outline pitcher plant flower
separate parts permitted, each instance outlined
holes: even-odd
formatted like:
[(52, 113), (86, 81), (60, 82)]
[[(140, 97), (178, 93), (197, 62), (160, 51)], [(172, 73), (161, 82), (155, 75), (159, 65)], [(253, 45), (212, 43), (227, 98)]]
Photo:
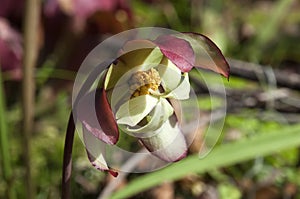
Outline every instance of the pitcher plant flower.
[[(138, 139), (143, 146), (153, 155), (165, 161), (170, 162), (178, 161), (187, 156), (187, 146), (185, 138), (180, 127), (180, 112), (173, 107), (174, 101), (185, 100), (189, 98), (190, 91), (189, 72), (193, 67), (199, 67), (211, 70), (229, 78), (229, 66), (221, 52), (215, 44), (209, 39), (202, 35), (194, 33), (183, 33), (179, 35), (163, 35), (154, 40), (131, 40), (126, 42), (120, 50), (120, 56), (107, 66), (107, 67), (100, 75), (100, 80), (96, 88), (95, 94), (89, 93), (86, 94), (78, 100), (78, 104), (75, 108), (75, 114), (82, 125), (83, 133), (83, 139), (87, 148), (88, 157), (93, 165), (98, 169), (102, 171), (107, 171), (116, 177), (117, 172), (108, 166), (101, 150), (94, 146), (98, 140), (110, 145), (114, 145), (118, 142), (120, 133), (125, 133)], [(96, 112), (96, 119), (90, 115), (91, 110)], [(90, 105), (91, 101), (95, 103), (95, 107)]]

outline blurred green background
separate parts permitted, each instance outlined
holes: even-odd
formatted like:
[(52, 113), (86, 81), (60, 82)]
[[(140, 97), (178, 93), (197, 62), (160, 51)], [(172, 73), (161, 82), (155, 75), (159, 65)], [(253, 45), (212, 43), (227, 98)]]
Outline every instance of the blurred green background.
[[(71, 108), (72, 87), (76, 72), (88, 52), (107, 37), (131, 28), (152, 26), (163, 27), (184, 32), (200, 32), (213, 40), (232, 64), (240, 65), (255, 72), (256, 78), (247, 78), (247, 71), (236, 71), (234, 65), (229, 82), (224, 77), (224, 83), (227, 95), (227, 113), (222, 134), (208, 160), (198, 158), (199, 147), (203, 141), (202, 137), (207, 125), (200, 128), (198, 137), (190, 148), (189, 158), (164, 169), (160, 173), (128, 174), (120, 182), (93, 168), (88, 160), (81, 140), (76, 135), (73, 152), (73, 170), (71, 188), (73, 198), (98, 198), (104, 189), (109, 198), (113, 192), (116, 198), (173, 198), (180, 199), (189, 198), (210, 199), (219, 198), (226, 199), (249, 198), (265, 199), (284, 198), (300, 198), (300, 127), (300, 98), (299, 87), (281, 83), (300, 75), (300, 2), (296, 0), (229, 0), (225, 1), (215, 0), (101, 0), (73, 1), (43, 0), (39, 17), (39, 28), (35, 31), (37, 35), (38, 56), (35, 72), (34, 124), (30, 139), (30, 153), (34, 199), (60, 198), (63, 147), (66, 128)], [(23, 50), (24, 10), (26, 1), (16, 0), (0, 0), (0, 61), (2, 72), (0, 96), (1, 153), (0, 182), (0, 198), (26, 198), (26, 174), (23, 142), (24, 140), (22, 125), (24, 119), (22, 115), (22, 63)], [(225, 105), (223, 98), (209, 94), (203, 79), (198, 73), (192, 73), (191, 78), (199, 98), (199, 107), (205, 116)], [(217, 75), (202, 71), (209, 84), (213, 84)], [(112, 184), (117, 185), (113, 191), (106, 190)], [(244, 62), (234, 62), (240, 59)]]

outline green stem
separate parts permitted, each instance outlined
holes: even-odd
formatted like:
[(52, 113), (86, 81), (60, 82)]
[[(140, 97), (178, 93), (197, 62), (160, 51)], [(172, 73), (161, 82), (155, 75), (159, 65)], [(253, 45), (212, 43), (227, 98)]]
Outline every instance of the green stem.
[(6, 181), (7, 187), (7, 198), (12, 199), (16, 198), (16, 195), (13, 188), (11, 162), (9, 152), (8, 130), (7, 122), (6, 120), (5, 99), (4, 92), (2, 84), (3, 84), (1, 70), (0, 71), (0, 151), (2, 159), (2, 169), (4, 180)]
[(34, 74), (38, 53), (38, 41), (39, 33), (38, 35), (39, 26), (40, 12), (40, 8), (41, 0), (27, 0), (25, 7), (24, 30), (24, 46), (23, 69), (22, 96), (23, 107), (23, 134), (22, 138), (23, 148), (23, 154), (25, 162), (26, 174), (25, 178), (26, 192), (26, 198), (30, 199), (34, 198), (35, 193), (34, 188), (34, 183), (32, 177), (31, 158), (30, 153), (31, 155), (31, 134), (33, 130), (34, 107), (35, 97), (35, 87)]
[[(72, 163), (72, 151), (74, 139), (75, 129), (75, 125), (74, 121), (77, 117), (73, 115), (75, 113), (71, 112), (69, 119), (68, 124), (65, 140), (64, 149), (63, 163), (62, 172), (62, 188), (61, 192), (62, 196), (62, 199), (70, 199), (71, 195), (71, 185)], [(83, 84), (75, 100), (74, 99), (74, 103), (73, 107), (77, 106), (78, 102), (86, 93), (102, 71), (109, 66), (112, 62), (112, 60), (108, 60), (110, 61), (104, 62), (95, 67), (91, 73), (89, 75), (86, 80)]]

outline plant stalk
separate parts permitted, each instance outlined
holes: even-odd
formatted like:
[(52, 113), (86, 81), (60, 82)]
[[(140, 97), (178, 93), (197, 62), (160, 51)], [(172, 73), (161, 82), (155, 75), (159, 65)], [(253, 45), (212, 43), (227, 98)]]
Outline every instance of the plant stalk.
[(69, 199), (71, 195), (71, 188), (70, 183), (71, 183), (72, 163), (72, 151), (74, 139), (75, 127), (73, 116), (72, 112), (71, 112), (68, 123), (67, 131), (65, 139), (64, 150), (63, 165), (62, 184), (62, 199)]
[(24, 46), (23, 69), (22, 96), (23, 108), (22, 115), (23, 113), (23, 133), (22, 140), (24, 152), (23, 154), (25, 163), (26, 174), (25, 178), (26, 190), (26, 199), (33, 199), (35, 194), (34, 188), (34, 184), (32, 176), (31, 159), (30, 155), (31, 153), (31, 134), (33, 130), (34, 111), (35, 93), (35, 85), (34, 74), (38, 53), (38, 34), (40, 14), (40, 8), (41, 0), (27, 0), (25, 6), (24, 31)]
[[(64, 149), (62, 179), (62, 188), (61, 192), (62, 196), (62, 199), (69, 199), (71, 195), (71, 184), (72, 162), (72, 151), (74, 139), (75, 129), (75, 125), (74, 121), (73, 112), (71, 112), (68, 123), (66, 135), (65, 140)], [(112, 60), (109, 60), (109, 61), (101, 63), (93, 69), (83, 84), (77, 95), (76, 99), (74, 100), (73, 107), (76, 107), (79, 101), (89, 89), (94, 82), (102, 71), (112, 63)], [(76, 119), (76, 114), (75, 117)]]
[(13, 187), (13, 180), (10, 156), (9, 149), (8, 128), (6, 117), (5, 99), (3, 85), (1, 70), (0, 71), (0, 121), (0, 151), (2, 162), (2, 169), (3, 177), (6, 183), (7, 187), (7, 196), (5, 196), (9, 199), (14, 199), (16, 198), (16, 194)]

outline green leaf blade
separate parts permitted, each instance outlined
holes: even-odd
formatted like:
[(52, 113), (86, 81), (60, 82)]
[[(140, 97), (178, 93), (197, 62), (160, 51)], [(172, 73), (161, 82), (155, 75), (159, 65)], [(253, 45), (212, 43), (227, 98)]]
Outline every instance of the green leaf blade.
[(169, 181), (176, 180), (190, 173), (202, 173), (217, 168), (223, 167), (252, 159), (258, 156), (264, 156), (269, 155), (278, 151), (300, 146), (300, 125), (296, 125), (281, 129), (275, 132), (267, 134), (260, 134), (256, 135), (251, 138), (219, 146), (212, 150), (210, 154), (203, 159), (199, 159), (198, 155), (192, 155), (181, 161), (173, 164), (166, 168), (141, 177), (134, 180), (121, 190), (112, 195), (111, 199), (124, 198), (128, 198), (128, 197), (141, 192), (165, 181)]

